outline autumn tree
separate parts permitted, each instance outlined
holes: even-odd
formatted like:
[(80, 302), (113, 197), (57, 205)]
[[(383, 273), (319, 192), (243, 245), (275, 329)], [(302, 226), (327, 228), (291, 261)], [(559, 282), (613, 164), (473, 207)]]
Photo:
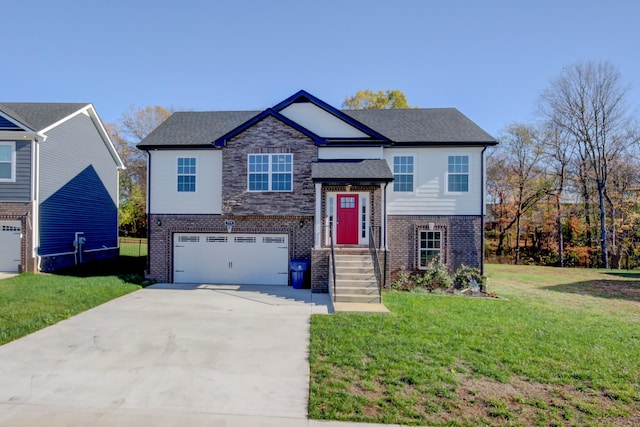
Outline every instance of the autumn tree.
[(620, 75), (616, 67), (606, 62), (577, 63), (564, 69), (560, 76), (553, 80), (541, 97), (541, 109), (549, 122), (568, 133), (574, 140), (584, 161), (583, 167), (588, 168), (582, 173), (592, 175), (598, 194), (600, 221), (600, 247), (603, 267), (609, 268), (609, 261), (607, 249), (607, 229), (606, 190), (611, 170), (611, 164), (630, 141), (627, 138), (631, 118), (624, 100), (629, 88), (622, 85)]
[(127, 169), (120, 174), (120, 197), (119, 228), (128, 234), (138, 236), (144, 235), (146, 228), (146, 190), (147, 186), (146, 179), (146, 159), (143, 152), (137, 149), (136, 145), (171, 114), (166, 108), (159, 106), (149, 106), (141, 109), (133, 105), (122, 116), (118, 123), (106, 125), (110, 136)]
[[(514, 225), (516, 230), (515, 264), (519, 263), (520, 257), (521, 222), (523, 214), (530, 210), (545, 195), (550, 191), (541, 163), (543, 151), (538, 132), (534, 127), (516, 123), (509, 126), (499, 139), (500, 143), (497, 150), (498, 163), (492, 157), (488, 171), (489, 187), (494, 188), (501, 186), (504, 190), (504, 198), (508, 197), (510, 206), (510, 217), (501, 228), (496, 254), (500, 256), (503, 252), (504, 236)], [(501, 180), (503, 185), (498, 185), (491, 180)], [(506, 207), (505, 202), (501, 200), (502, 205)]]
[(358, 90), (354, 96), (347, 96), (341, 107), (348, 109), (383, 109), (406, 108), (412, 108), (408, 104), (405, 94), (398, 89), (374, 92), (370, 89), (363, 90)]

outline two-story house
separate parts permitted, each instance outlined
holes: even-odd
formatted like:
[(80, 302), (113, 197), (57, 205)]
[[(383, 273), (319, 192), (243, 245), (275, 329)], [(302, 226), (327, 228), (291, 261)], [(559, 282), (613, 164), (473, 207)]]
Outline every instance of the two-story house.
[(17, 272), (51, 271), (95, 259), (118, 256), (118, 173), (124, 167), (94, 107), (86, 103), (0, 103), (0, 271)]
[(388, 278), (404, 268), (414, 272), (426, 268), (429, 261), (438, 255), (451, 270), (461, 264), (482, 268), (483, 256), (482, 228), (485, 196), (485, 149), (497, 142), (456, 109), (339, 110), (302, 90), (273, 107), (262, 111), (176, 112), (137, 146), (148, 154), (149, 276), (165, 282), (289, 285), (289, 260), (303, 259), (310, 263), (310, 284), (314, 292), (328, 291), (331, 246), (352, 249), (374, 247), (387, 265), (379, 270)]

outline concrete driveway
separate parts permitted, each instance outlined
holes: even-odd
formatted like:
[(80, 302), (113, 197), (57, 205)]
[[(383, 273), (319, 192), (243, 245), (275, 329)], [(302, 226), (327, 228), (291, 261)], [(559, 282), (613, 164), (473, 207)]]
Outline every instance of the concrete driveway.
[(309, 317), (313, 313), (328, 312), (327, 296), (285, 287), (155, 285), (117, 299), (26, 337), (0, 347), (0, 426), (137, 426), (150, 425), (175, 426), (307, 426)]

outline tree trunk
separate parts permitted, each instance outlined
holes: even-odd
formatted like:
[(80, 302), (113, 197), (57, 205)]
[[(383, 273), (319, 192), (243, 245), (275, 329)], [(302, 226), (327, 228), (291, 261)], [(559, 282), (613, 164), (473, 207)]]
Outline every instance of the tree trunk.
[(519, 264), (520, 258), (520, 239), (521, 235), (520, 228), (520, 221), (521, 215), (519, 211), (518, 212), (516, 218), (517, 218), (516, 223), (517, 226), (516, 231), (516, 243), (515, 264)]
[(556, 193), (556, 208), (557, 212), (556, 219), (557, 229), (558, 237), (557, 235), (558, 253), (558, 262), (560, 267), (564, 267), (564, 249), (563, 234), (561, 212), (560, 193)]
[(598, 191), (600, 211), (600, 237), (602, 257), (603, 268), (609, 269), (609, 263), (607, 251), (607, 241), (606, 218), (605, 200), (604, 193), (604, 186), (599, 183), (598, 186)]
[(585, 221), (586, 243), (587, 247), (592, 248), (593, 246), (591, 226), (591, 218), (590, 198), (586, 182), (583, 182), (583, 197), (584, 201)]

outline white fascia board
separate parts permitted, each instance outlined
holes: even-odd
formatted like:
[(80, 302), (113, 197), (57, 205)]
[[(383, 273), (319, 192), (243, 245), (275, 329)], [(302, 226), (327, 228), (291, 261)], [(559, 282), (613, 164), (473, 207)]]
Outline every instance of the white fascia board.
[(116, 165), (117, 169), (122, 170), (127, 169), (117, 152), (113, 143), (110, 138), (95, 109), (91, 103), (90, 103), (75, 112), (41, 130), (40, 133), (43, 134), (80, 114), (86, 114), (91, 118), (99, 133), (104, 143), (112, 157)]

